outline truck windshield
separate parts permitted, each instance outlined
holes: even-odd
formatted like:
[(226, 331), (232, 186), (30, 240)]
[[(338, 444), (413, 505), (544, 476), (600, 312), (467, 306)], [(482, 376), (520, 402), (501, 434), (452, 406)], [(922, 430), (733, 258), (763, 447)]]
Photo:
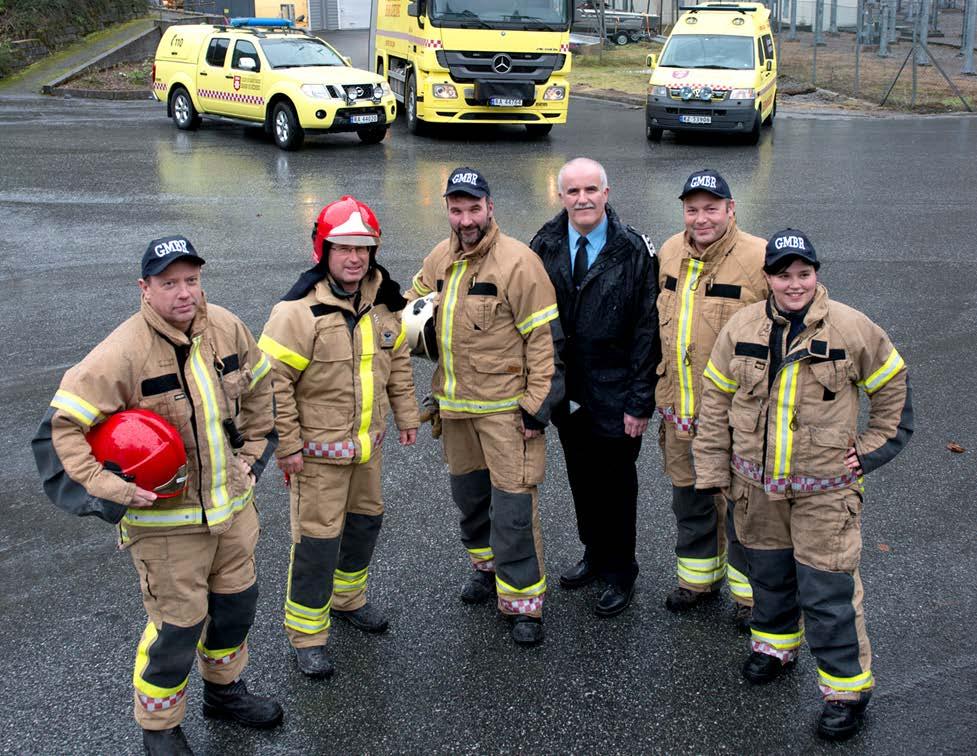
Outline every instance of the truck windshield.
[(428, 6), (429, 18), (433, 25), (445, 27), (567, 31), (570, 21), (569, 0), (429, 0)]
[(754, 68), (753, 38), (746, 36), (712, 35), (673, 35), (668, 42), (659, 62), (659, 66), (681, 68), (732, 69), (737, 70)]
[(262, 41), (262, 47), (269, 63), (274, 69), (297, 67), (322, 66), (345, 66), (344, 60), (330, 47), (321, 42), (304, 38), (283, 38), (281, 39), (266, 39)]

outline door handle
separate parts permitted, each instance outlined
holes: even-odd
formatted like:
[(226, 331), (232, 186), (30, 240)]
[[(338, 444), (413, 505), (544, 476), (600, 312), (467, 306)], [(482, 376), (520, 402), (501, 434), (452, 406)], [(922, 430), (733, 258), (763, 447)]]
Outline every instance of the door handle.
[(199, 71), (199, 76), (204, 77), (206, 77), (208, 74), (206, 72), (202, 71), (200, 73)]
[(225, 78), (228, 79), (233, 79), (234, 77), (234, 75), (225, 75)]

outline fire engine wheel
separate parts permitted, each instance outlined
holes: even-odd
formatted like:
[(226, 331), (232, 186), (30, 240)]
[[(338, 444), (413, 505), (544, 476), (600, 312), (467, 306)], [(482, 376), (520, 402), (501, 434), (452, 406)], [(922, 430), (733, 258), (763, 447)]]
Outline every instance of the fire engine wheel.
[(365, 144), (377, 144), (383, 141), (387, 133), (387, 128), (385, 125), (361, 129), (356, 132), (360, 140)]
[(171, 103), (172, 118), (177, 128), (181, 130), (195, 130), (200, 124), (201, 120), (196, 111), (189, 93), (183, 87), (178, 87), (174, 92)]
[(272, 116), (272, 132), (276, 145), (280, 148), (288, 151), (300, 149), (304, 141), (304, 131), (299, 124), (295, 111), (290, 103), (283, 100), (275, 105)]
[(405, 89), (404, 104), (408, 131), (412, 134), (417, 135), (422, 135), (425, 131), (425, 123), (417, 116), (417, 103), (416, 80), (414, 74), (409, 74), (406, 82)]
[(551, 124), (526, 124), (525, 128), (529, 136), (533, 138), (541, 138), (546, 136), (552, 131), (553, 125)]

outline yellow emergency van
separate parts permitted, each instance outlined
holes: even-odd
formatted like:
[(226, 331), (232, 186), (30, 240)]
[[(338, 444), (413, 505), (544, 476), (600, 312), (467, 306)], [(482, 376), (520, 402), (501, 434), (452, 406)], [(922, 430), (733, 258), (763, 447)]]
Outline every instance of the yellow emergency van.
[(684, 7), (659, 56), (648, 55), (648, 65), (652, 70), (646, 101), (646, 135), (649, 140), (659, 141), (664, 130), (742, 133), (754, 144), (758, 141), (762, 124), (771, 125), (776, 113), (777, 76), (777, 57), (770, 24), (770, 11), (763, 4), (755, 2), (710, 2), (690, 7)]
[(570, 70), (569, 31), (573, 16), (573, 0), (378, 0), (374, 38), (376, 71), (384, 76), (404, 108), (409, 132), (420, 133), (427, 124), (444, 123), (467, 124), (522, 124), (531, 135), (547, 135), (554, 125), (566, 123), (569, 94), (567, 75)]
[(325, 42), (281, 18), (232, 19), (228, 25), (179, 25), (169, 27), (162, 36), (153, 65), (152, 92), (157, 100), (164, 103), (178, 130), (197, 129), (203, 117), (264, 127), (281, 149), (292, 150), (300, 148), (307, 132), (355, 132), (365, 144), (380, 143), (396, 116), (396, 102), (386, 81), (373, 73), (351, 67), (350, 61)]

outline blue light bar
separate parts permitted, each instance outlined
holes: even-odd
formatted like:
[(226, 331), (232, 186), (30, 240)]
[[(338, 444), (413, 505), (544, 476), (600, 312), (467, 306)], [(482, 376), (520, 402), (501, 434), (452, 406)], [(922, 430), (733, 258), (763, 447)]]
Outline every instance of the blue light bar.
[(291, 20), (278, 18), (242, 17), (239, 17), (230, 19), (230, 25), (235, 28), (248, 27), (266, 27), (291, 28), (295, 26)]

